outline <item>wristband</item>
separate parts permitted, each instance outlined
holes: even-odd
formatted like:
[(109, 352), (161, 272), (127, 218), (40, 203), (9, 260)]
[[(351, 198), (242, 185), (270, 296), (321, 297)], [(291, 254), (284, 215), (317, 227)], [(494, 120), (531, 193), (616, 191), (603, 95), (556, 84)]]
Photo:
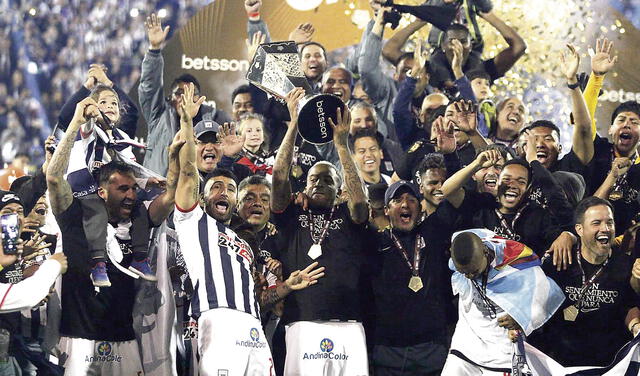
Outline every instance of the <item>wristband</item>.
[(573, 84), (567, 83), (567, 87), (572, 90), (573, 90), (579, 87), (580, 86), (580, 82), (578, 80), (577, 82)]
[(251, 13), (247, 13), (247, 16), (250, 18), (256, 18), (260, 16), (260, 12), (253, 12)]

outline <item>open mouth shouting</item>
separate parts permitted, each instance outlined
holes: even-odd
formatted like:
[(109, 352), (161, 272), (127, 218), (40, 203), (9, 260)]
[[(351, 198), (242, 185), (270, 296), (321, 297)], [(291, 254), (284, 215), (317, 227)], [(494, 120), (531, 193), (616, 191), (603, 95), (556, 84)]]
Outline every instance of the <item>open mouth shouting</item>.
[(520, 192), (516, 189), (508, 188), (503, 195), (506, 203), (511, 204), (517, 204), (520, 196)]
[(214, 203), (213, 208), (214, 212), (221, 216), (222, 216), (226, 215), (229, 209), (229, 204), (228, 200), (224, 199), (220, 199)]
[(512, 113), (508, 115), (507, 120), (510, 125), (514, 127), (518, 127), (519, 126), (522, 119), (520, 115), (517, 113)]
[(627, 130), (624, 130), (620, 132), (618, 142), (619, 145), (625, 147), (629, 148), (633, 146), (634, 142), (634, 138), (633, 133)]
[(487, 174), (484, 179), (483, 184), (484, 184), (485, 192), (494, 192), (497, 188), (497, 182), (498, 178), (496, 175), (492, 174)]
[(410, 225), (412, 222), (412, 214), (410, 210), (401, 210), (399, 214), (399, 218), (400, 224), (405, 225)]
[(611, 240), (611, 235), (607, 233), (599, 233), (601, 234), (597, 234), (595, 239), (596, 239), (597, 242), (602, 245), (609, 245)]

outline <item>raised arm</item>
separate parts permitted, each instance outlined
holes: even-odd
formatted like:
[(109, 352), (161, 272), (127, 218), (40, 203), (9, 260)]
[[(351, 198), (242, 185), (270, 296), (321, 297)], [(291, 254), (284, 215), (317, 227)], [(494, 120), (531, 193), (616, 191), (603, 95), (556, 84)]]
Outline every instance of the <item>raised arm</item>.
[(443, 196), (455, 207), (459, 208), (465, 197), (465, 192), (463, 188), (464, 184), (469, 180), (474, 173), (480, 169), (492, 166), (499, 162), (501, 156), (498, 150), (486, 150), (478, 155), (475, 160), (454, 174), (445, 181), (442, 187)]
[(348, 147), (348, 140), (350, 124), (350, 112), (344, 108), (339, 108), (337, 114), (337, 123), (336, 125), (330, 117), (329, 122), (334, 131), (333, 140), (341, 163), (343, 168), (346, 191), (349, 198), (348, 205), (351, 218), (355, 223), (361, 224), (367, 222), (369, 212), (367, 194), (366, 196), (364, 185), (359, 175), (351, 154)]
[(254, 34), (259, 32), (264, 36), (266, 42), (270, 42), (271, 40), (269, 33), (268, 28), (266, 24), (261, 18), (260, 13), (262, 4), (262, 0), (245, 0), (244, 3), (246, 14), (247, 12), (248, 20), (247, 29), (248, 39), (251, 40), (254, 38)]
[(371, 30), (371, 33), (367, 36), (358, 61), (358, 70), (360, 74), (364, 90), (375, 103), (385, 99), (391, 90), (391, 85), (395, 85), (390, 77), (384, 75), (380, 66), (380, 58), (382, 46), (382, 36), (384, 28), (383, 8), (377, 14), (374, 25)]
[(184, 143), (181, 147), (178, 154), (180, 169), (179, 167), (178, 181), (175, 194), (175, 205), (182, 210), (190, 210), (197, 204), (199, 196), (199, 177), (196, 162), (196, 153), (195, 136), (192, 121), (192, 117), (193, 107), (201, 104), (203, 100), (202, 98), (197, 102), (193, 102), (194, 90), (194, 86), (191, 82), (185, 89), (185, 93), (182, 96), (180, 111), (180, 138)]
[(71, 187), (65, 179), (64, 176), (68, 168), (70, 154), (77, 134), (81, 126), (86, 123), (92, 118), (100, 116), (100, 113), (97, 104), (92, 98), (88, 97), (78, 103), (73, 117), (63, 137), (59, 143), (49, 163), (47, 170), (46, 179), (49, 192), (52, 211), (55, 215), (62, 213), (71, 205), (73, 198)]
[(475, 149), (477, 150), (484, 147), (489, 143), (478, 130), (478, 120), (477, 107), (470, 101), (459, 101), (454, 103), (455, 113), (455, 119), (460, 130), (467, 134)]
[[(399, 30), (387, 41), (382, 50), (382, 55), (386, 60), (395, 65), (402, 54), (403, 54), (402, 49), (409, 38), (417, 31), (429, 23), (419, 19), (417, 19), (407, 26)], [(382, 10), (378, 10), (379, 13)]]
[(605, 75), (612, 69), (617, 61), (618, 57), (612, 55), (611, 51), (614, 43), (605, 38), (601, 38), (596, 41), (595, 53), (591, 58), (591, 66), (592, 72), (589, 78), (585, 89), (584, 96), (589, 112), (591, 120), (592, 138), (595, 139), (597, 131), (595, 115), (598, 99), (599, 92), (602, 87)]
[(180, 169), (179, 155), (180, 151), (185, 142), (182, 138), (182, 132), (178, 132), (174, 138), (172, 143), (169, 147), (169, 164), (166, 183), (166, 191), (154, 199), (150, 206), (148, 211), (153, 224), (158, 225), (167, 218), (169, 214), (173, 211), (175, 204), (176, 190), (179, 177)]
[(561, 56), (561, 69), (567, 80), (567, 85), (577, 85), (573, 89), (569, 88), (571, 93), (572, 107), (572, 111), (574, 122), (572, 149), (580, 161), (585, 165), (589, 163), (593, 157), (594, 151), (591, 121), (585, 101), (579, 86), (576, 74), (580, 63), (580, 57), (573, 45), (567, 44), (567, 50)]
[(297, 131), (297, 124), (298, 118), (297, 109), (299, 101), (304, 97), (305, 93), (302, 88), (295, 88), (287, 94), (286, 98), (291, 120), (288, 125), (288, 128), (280, 147), (277, 152), (273, 168), (272, 185), (273, 185), (271, 203), (272, 212), (279, 213), (284, 211), (290, 203), (292, 191), (289, 179), (292, 160)]
[(507, 43), (508, 47), (500, 52), (495, 58), (494, 62), (496, 70), (499, 76), (503, 75), (515, 64), (518, 59), (524, 55), (527, 47), (525, 42), (517, 32), (498, 17), (492, 12), (487, 13), (480, 13), (481, 17), (487, 21), (491, 25), (500, 33)]
[(627, 173), (630, 168), (632, 164), (630, 159), (625, 157), (620, 157), (614, 159), (610, 170), (603, 182), (593, 195), (606, 200), (608, 200), (611, 192), (616, 183), (617, 179)]
[(153, 13), (146, 19), (145, 26), (149, 43), (149, 49), (145, 55), (142, 64), (140, 82), (138, 89), (139, 100), (142, 113), (149, 127), (157, 124), (157, 120), (163, 112), (165, 104), (163, 92), (163, 80), (164, 62), (161, 51), (163, 45), (169, 30), (169, 26), (166, 26), (163, 30), (160, 19)]

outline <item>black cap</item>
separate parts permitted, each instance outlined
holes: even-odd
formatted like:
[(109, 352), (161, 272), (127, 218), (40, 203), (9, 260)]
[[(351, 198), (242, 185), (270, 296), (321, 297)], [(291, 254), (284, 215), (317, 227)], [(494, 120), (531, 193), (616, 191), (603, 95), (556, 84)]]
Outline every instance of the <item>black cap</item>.
[(415, 196), (419, 201), (421, 198), (419, 191), (419, 188), (414, 184), (408, 181), (401, 180), (392, 184), (386, 191), (384, 196), (385, 200), (385, 205), (388, 205), (390, 201), (394, 198), (400, 193), (408, 192)]
[(212, 120), (201, 120), (194, 126), (195, 136), (197, 138), (198, 138), (204, 134), (209, 132), (216, 133), (218, 132), (220, 125), (216, 122)]
[(12, 203), (16, 203), (22, 205), (20, 206), (24, 206), (17, 194), (13, 192), (9, 191), (0, 190), (0, 209), (4, 208), (7, 205)]

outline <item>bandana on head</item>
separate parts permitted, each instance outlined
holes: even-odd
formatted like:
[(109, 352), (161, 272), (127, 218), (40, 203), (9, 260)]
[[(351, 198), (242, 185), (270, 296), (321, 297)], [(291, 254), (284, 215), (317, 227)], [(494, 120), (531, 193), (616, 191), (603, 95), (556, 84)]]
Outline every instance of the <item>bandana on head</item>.
[(0, 190), (0, 210), (9, 204), (14, 203), (16, 203), (22, 206), (23, 206), (23, 204), (18, 196), (18, 195), (13, 192), (9, 191)]

